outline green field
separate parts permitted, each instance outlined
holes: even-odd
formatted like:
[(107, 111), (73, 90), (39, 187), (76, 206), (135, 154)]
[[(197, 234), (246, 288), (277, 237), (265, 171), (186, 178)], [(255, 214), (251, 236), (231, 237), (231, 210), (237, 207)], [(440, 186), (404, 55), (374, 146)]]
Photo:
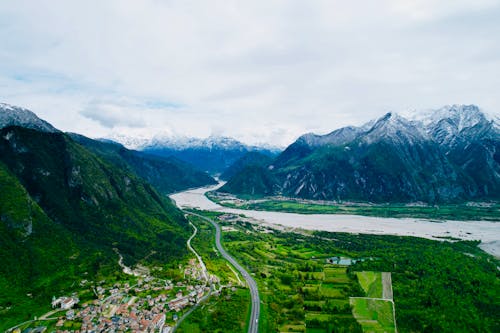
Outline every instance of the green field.
[[(264, 227), (244, 222), (218, 221), (222, 226), (230, 226), (239, 231), (223, 232), (223, 241), (226, 248), (254, 277), (258, 283), (261, 302), (260, 332), (290, 332), (294, 331), (321, 332), (361, 332), (362, 328), (354, 317), (350, 303), (350, 297), (381, 296), (381, 274), (367, 272), (391, 272), (398, 330), (402, 332), (422, 332), (426, 331), (443, 332), (500, 332), (500, 298), (500, 274), (497, 269), (499, 261), (478, 248), (479, 242), (469, 241), (444, 242), (408, 237), (316, 232), (297, 233), (274, 231), (262, 232)], [(376, 315), (376, 325), (391, 327), (390, 305), (367, 304), (357, 315), (364, 314), (363, 326), (367, 327)], [(347, 266), (328, 264), (325, 260), (334, 256), (355, 259), (366, 259)], [(216, 219), (217, 213), (208, 213)]]
[(364, 272), (356, 272), (356, 275), (361, 286), (366, 293), (366, 297), (375, 298), (382, 298), (383, 289), (382, 282), (382, 276), (381, 272), (362, 271)]
[(359, 298), (351, 298), (350, 303), (353, 307), (353, 313), (355, 317), (362, 326), (364, 332), (386, 333), (395, 332), (395, 326), (393, 312), (393, 306), (391, 301), (376, 300)]
[[(250, 307), (250, 294), (248, 289), (239, 287), (233, 291), (229, 288), (223, 288), (220, 296), (211, 296), (209, 300), (198, 308), (184, 320), (177, 330), (178, 333), (187, 332), (246, 332), (247, 323)], [(238, 286), (239, 282), (234, 271), (230, 267), (228, 263), (215, 249), (215, 230), (212, 225), (195, 216), (189, 216), (189, 220), (198, 227), (198, 233), (192, 241), (192, 246), (203, 259), (209, 273), (220, 277), (220, 285), (226, 285)]]
[(178, 328), (177, 332), (182, 333), (221, 332), (219, 333), (232, 332), (247, 332), (247, 320), (249, 315), (250, 295), (248, 289), (237, 288), (235, 293), (225, 288), (220, 296), (212, 296), (209, 301), (198, 308), (186, 318)]

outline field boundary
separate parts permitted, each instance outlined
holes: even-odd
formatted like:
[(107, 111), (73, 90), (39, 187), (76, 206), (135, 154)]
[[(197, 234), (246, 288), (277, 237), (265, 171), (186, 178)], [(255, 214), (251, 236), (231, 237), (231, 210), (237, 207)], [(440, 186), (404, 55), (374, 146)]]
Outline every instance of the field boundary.
[[(350, 304), (352, 304), (351, 300), (359, 299), (363, 299), (368, 300), (380, 302), (390, 302), (392, 306), (393, 317), (394, 327), (394, 332), (397, 333), (397, 327), (395, 309), (395, 304), (393, 298), (392, 280), (392, 276), (391, 272), (381, 272), (382, 280), (381, 278), (382, 288), (382, 298), (366, 297), (349, 297)], [(357, 320), (359, 319), (355, 317)]]

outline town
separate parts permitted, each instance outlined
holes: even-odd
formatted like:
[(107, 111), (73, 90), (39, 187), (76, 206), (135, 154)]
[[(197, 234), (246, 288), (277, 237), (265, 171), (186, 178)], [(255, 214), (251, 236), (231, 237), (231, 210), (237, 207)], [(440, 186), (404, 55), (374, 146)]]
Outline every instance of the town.
[(154, 332), (167, 333), (172, 332), (177, 322), (186, 311), (210, 295), (218, 295), (224, 286), (220, 285), (220, 280), (217, 276), (204, 272), (201, 264), (195, 259), (190, 259), (187, 265), (179, 267), (183, 274), (183, 280), (178, 281), (166, 280), (154, 277), (145, 269), (140, 276), (131, 271), (131, 280), (126, 282), (117, 282), (107, 287), (105, 279), (96, 283), (85, 280), (80, 281), (80, 287), (89, 288), (95, 296), (95, 299), (81, 303), (77, 293), (67, 296), (53, 297), (51, 304), (54, 310), (29, 323), (9, 330), (14, 333), (73, 332), (123, 332), (128, 330), (144, 332)]

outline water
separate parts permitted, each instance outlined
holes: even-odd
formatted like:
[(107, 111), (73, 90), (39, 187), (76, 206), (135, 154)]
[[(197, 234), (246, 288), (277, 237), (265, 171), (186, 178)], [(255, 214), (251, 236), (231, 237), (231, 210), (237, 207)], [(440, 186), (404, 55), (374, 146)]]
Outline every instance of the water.
[(222, 185), (218, 185), (189, 190), (171, 195), (171, 197), (180, 208), (192, 208), (236, 214), (243, 214), (263, 223), (282, 226), (290, 228), (298, 228), (310, 230), (318, 230), (336, 232), (393, 235), (406, 236), (412, 236), (438, 240), (442, 237), (451, 237), (466, 240), (482, 240), (481, 248), (496, 257), (500, 257), (500, 223), (483, 221), (444, 221), (436, 222), (424, 219), (406, 218), (392, 218), (370, 217), (354, 215), (314, 214), (302, 214), (246, 210), (223, 207), (209, 200), (204, 194)]

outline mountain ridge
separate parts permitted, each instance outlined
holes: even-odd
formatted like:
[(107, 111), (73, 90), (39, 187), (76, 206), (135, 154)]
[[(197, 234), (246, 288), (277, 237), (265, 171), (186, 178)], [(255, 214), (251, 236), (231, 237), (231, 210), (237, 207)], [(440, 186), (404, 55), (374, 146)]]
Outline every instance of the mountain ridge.
[[(258, 179), (276, 179), (276, 183), (263, 191), (266, 195), (272, 194), (313, 199), (349, 200), (384, 202), (407, 202), (414, 201), (437, 202), (461, 201), (469, 199), (498, 199), (500, 195), (500, 137), (495, 120), (490, 120), (474, 105), (454, 106), (440, 108), (437, 116), (420, 119), (409, 119), (398, 114), (391, 112), (361, 127), (348, 126), (323, 135), (306, 134), (300, 137), (280, 154), (266, 171), (269, 175), (264, 177), (260, 169)], [(234, 176), (221, 190), (239, 194), (246, 194), (244, 188), (253, 188), (247, 181), (253, 177), (249, 174)], [(245, 179), (245, 184), (237, 184), (236, 179)]]

